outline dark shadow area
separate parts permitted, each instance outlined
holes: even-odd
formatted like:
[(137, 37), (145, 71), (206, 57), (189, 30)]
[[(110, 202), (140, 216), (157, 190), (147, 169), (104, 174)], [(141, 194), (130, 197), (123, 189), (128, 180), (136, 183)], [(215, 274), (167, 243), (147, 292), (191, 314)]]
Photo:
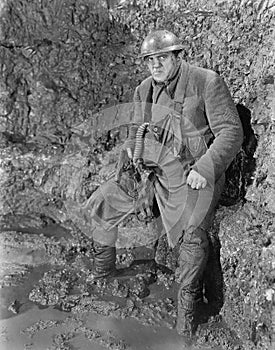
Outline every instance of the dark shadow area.
[(245, 201), (245, 196), (247, 188), (252, 182), (252, 177), (256, 167), (256, 161), (254, 157), (255, 152), (257, 147), (257, 139), (251, 125), (251, 114), (250, 110), (241, 104), (236, 105), (243, 128), (244, 134), (244, 138), (241, 150), (240, 151), (230, 165), (226, 172), (226, 178), (225, 187), (221, 197), (220, 204), (225, 206), (229, 206), (235, 204), (240, 201)]

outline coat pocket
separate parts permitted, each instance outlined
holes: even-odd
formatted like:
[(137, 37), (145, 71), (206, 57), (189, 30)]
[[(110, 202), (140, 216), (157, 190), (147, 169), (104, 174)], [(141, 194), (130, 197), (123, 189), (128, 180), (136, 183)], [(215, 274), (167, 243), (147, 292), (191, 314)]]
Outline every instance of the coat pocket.
[(208, 148), (204, 137), (199, 135), (195, 135), (197, 136), (192, 136), (188, 137), (185, 139), (186, 151), (186, 158), (189, 159), (197, 159), (201, 157), (207, 150), (207, 148)]

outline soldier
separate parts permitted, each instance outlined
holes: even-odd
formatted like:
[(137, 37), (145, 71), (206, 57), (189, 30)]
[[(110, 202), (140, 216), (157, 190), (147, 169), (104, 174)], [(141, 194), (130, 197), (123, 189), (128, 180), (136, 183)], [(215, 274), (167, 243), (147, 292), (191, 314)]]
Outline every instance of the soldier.
[[(149, 34), (142, 43), (140, 56), (148, 67), (150, 74), (136, 89), (134, 96), (135, 109), (134, 124), (131, 129), (129, 139), (124, 143), (128, 158), (136, 165), (141, 163), (144, 169), (156, 169), (152, 188), (158, 205), (161, 219), (161, 224), (171, 247), (180, 244), (177, 274), (179, 284), (177, 330), (179, 334), (192, 334), (196, 307), (202, 299), (202, 279), (209, 253), (209, 243), (207, 235), (224, 183), (225, 171), (240, 148), (243, 140), (242, 125), (226, 84), (220, 76), (213, 71), (190, 65), (181, 58), (183, 46), (178, 38), (172, 33), (166, 30), (157, 30)], [(93, 218), (95, 225), (93, 233), (95, 256), (94, 277), (98, 278), (112, 274), (115, 269), (115, 245), (118, 221), (131, 211), (136, 202), (131, 190), (135, 188), (134, 178), (128, 177), (128, 181), (123, 187), (123, 172), (120, 167), (118, 178), (107, 182), (94, 193), (86, 205), (87, 213)], [(137, 144), (137, 136), (142, 135), (144, 145)], [(146, 201), (140, 197), (140, 203)]]

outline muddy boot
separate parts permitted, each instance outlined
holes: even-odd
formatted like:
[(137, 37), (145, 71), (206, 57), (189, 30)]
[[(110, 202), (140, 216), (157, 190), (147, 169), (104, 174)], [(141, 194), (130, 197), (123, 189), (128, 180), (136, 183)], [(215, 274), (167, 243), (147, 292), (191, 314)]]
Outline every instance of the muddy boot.
[(116, 247), (112, 246), (103, 245), (97, 242), (94, 242), (94, 264), (93, 268), (92, 275), (91, 277), (95, 280), (101, 278), (109, 276), (114, 276), (117, 272), (115, 263), (116, 261)]
[(204, 278), (204, 282), (205, 296), (208, 302), (208, 311), (209, 315), (218, 315), (223, 306), (224, 302), (224, 294), (225, 288), (222, 269), (220, 261), (220, 243), (218, 238), (213, 236), (209, 236), (209, 244), (210, 252), (207, 263), (203, 278)]
[(180, 289), (178, 295), (178, 310), (176, 330), (180, 335), (191, 338), (195, 330), (195, 317), (196, 305), (197, 303), (193, 295), (185, 291)]
[(176, 271), (176, 279), (180, 284), (178, 294), (178, 309), (177, 330), (180, 335), (192, 336), (195, 331), (197, 323), (196, 320), (196, 311), (199, 303), (201, 303), (203, 298), (202, 289), (202, 277), (208, 255), (208, 242), (206, 233), (203, 229), (197, 228), (196, 230), (187, 232), (184, 233), (179, 252), (179, 266)]

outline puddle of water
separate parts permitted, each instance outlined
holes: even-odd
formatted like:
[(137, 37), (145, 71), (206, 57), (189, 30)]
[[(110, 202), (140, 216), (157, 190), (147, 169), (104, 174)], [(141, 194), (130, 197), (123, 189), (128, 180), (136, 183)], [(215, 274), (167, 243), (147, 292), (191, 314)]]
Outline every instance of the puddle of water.
[(22, 334), (22, 331), (28, 327), (41, 320), (61, 320), (66, 317), (65, 313), (62, 313), (56, 310), (51, 309), (47, 309), (41, 310), (36, 306), (32, 305), (31, 309), (28, 310), (11, 318), (0, 321), (0, 331), (3, 335), (0, 339), (0, 350), (20, 350), (26, 348), (25, 344), (29, 344), (31, 350), (45, 350), (51, 345), (52, 341), (52, 337), (57, 329), (49, 329), (41, 331), (35, 334), (33, 338), (30, 337), (26, 334)]
[[(170, 330), (164, 327), (147, 327), (140, 325), (137, 321), (130, 319), (124, 320), (120, 320), (109, 317), (100, 316), (95, 314), (91, 314), (84, 319), (85, 327), (94, 330), (99, 330), (102, 335), (106, 337), (111, 333), (116, 339), (121, 339), (129, 346), (129, 350), (196, 350), (198, 348), (194, 346), (185, 346), (181, 337), (177, 334), (175, 330)], [(56, 320), (62, 322), (71, 314), (56, 310), (51, 307), (41, 310), (36, 306), (34, 306), (24, 313), (15, 316), (6, 320), (0, 320), (0, 350), (22, 350), (26, 349), (33, 350), (45, 350), (49, 348), (53, 345), (53, 337), (61, 333), (66, 334), (66, 327), (62, 325), (38, 331), (31, 337), (21, 332), (40, 320)], [(82, 335), (78, 334), (68, 342), (73, 350), (106, 350), (106, 347), (99, 344), (95, 341), (90, 341)], [(208, 348), (200, 348), (202, 350)]]
[[(140, 325), (136, 320), (128, 319), (125, 321), (108, 318), (102, 319), (98, 318), (96, 322), (96, 327), (99, 329), (108, 329), (113, 330), (116, 335), (117, 333), (119, 337), (125, 340), (127, 344), (129, 344), (132, 350), (165, 350), (169, 349), (178, 350), (188, 350), (192, 348), (189, 347), (185, 347), (182, 338), (177, 334), (175, 330), (170, 330), (164, 327), (148, 327)], [(87, 319), (87, 324), (92, 324), (94, 320)]]
[(31, 268), (25, 277), (23, 283), (19, 283), (18, 285), (10, 287), (3, 287), (0, 291), (0, 321), (12, 317), (14, 317), (14, 313), (8, 309), (11, 304), (16, 300), (18, 304), (20, 314), (24, 313), (32, 307), (33, 307), (33, 304), (28, 298), (29, 293), (32, 289), (34, 284), (37, 283), (40, 278), (42, 278), (43, 274), (50, 269), (50, 265), (41, 265), (35, 268)]
[(38, 235), (42, 234), (46, 237), (54, 237), (57, 239), (64, 237), (67, 238), (72, 238), (72, 237), (69, 231), (65, 228), (57, 224), (50, 224), (46, 226), (42, 227), (30, 227), (17, 225), (9, 224), (10, 225), (0, 226), (0, 232), (10, 231), (14, 231), (23, 233), (34, 234)]

